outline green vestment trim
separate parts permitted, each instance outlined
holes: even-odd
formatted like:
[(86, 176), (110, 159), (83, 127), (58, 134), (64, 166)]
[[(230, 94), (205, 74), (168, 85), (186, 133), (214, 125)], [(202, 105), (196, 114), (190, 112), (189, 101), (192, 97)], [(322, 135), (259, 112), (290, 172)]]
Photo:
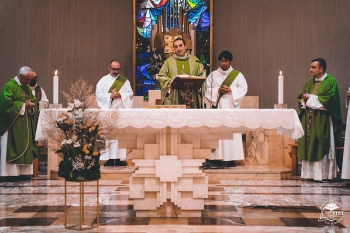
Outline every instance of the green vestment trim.
[(31, 164), (34, 159), (37, 158), (37, 145), (35, 141), (36, 124), (35, 120), (39, 111), (37, 103), (34, 107), (34, 114), (30, 114), (26, 109), (24, 115), (20, 115), (20, 111), (25, 101), (30, 99), (36, 103), (36, 99), (32, 92), (31, 88), (27, 85), (19, 86), (15, 79), (11, 79), (8, 83), (6, 83), (2, 90), (0, 98), (0, 137), (7, 131), (8, 133), (7, 152), (6, 161), (9, 162), (19, 164)]
[[(236, 78), (240, 72), (237, 70), (233, 69), (228, 75), (220, 86), (221, 87), (225, 85), (227, 86), (231, 86), (231, 85)], [(218, 104), (220, 100), (223, 95), (220, 91), (218, 97), (216, 104), (216, 106), (213, 105), (212, 108), (216, 109), (218, 108)]]
[[(299, 118), (302, 124), (305, 134), (301, 139), (300, 137), (298, 144), (297, 157), (302, 160), (313, 161), (318, 161), (328, 154), (330, 149), (330, 124), (329, 117), (331, 117), (333, 125), (333, 133), (336, 146), (340, 146), (343, 144), (342, 139), (342, 131), (341, 127), (342, 125), (340, 99), (339, 91), (336, 80), (332, 76), (328, 74), (323, 81), (318, 84), (319, 86), (315, 95), (317, 95), (320, 102), (326, 110), (315, 110), (309, 111), (309, 108), (299, 110)], [(303, 93), (312, 93), (315, 87), (316, 83), (312, 77), (307, 82), (297, 98), (300, 107), (300, 105)]]
[(190, 72), (189, 60), (188, 59), (186, 60), (176, 60), (177, 68), (179, 76), (180, 75), (185, 74), (189, 74)]
[(120, 75), (119, 76), (114, 82), (110, 88), (108, 92), (109, 93), (111, 93), (113, 89), (117, 89), (115, 90), (119, 91), (126, 81), (128, 79), (124, 76)]

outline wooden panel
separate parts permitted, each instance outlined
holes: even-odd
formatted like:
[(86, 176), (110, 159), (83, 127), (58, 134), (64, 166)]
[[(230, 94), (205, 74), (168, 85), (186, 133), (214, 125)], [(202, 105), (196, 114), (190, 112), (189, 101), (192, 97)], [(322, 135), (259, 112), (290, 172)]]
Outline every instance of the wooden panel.
[[(39, 0), (24, 1), (18, 0), (2, 0), (0, 4), (0, 45), (2, 76), (0, 83), (1, 88), (11, 77), (16, 75), (20, 67), (26, 65), (37, 71), (39, 79), (38, 83), (42, 86), (47, 93), (48, 97), (52, 102), (52, 81), (53, 73), (57, 69), (60, 80), (59, 85), (61, 91), (69, 92), (69, 86), (81, 76), (95, 86), (100, 78), (108, 73), (109, 61), (115, 58), (121, 61), (122, 68), (122, 74), (132, 80), (132, 1), (118, 0), (74, 0), (62, 0), (58, 1), (52, 0), (43, 1)], [(58, 101), (65, 103), (61, 94)]]
[[(297, 108), (296, 97), (309, 76), (310, 60), (317, 57), (324, 57), (329, 65), (327, 71), (338, 80), (342, 103), (343, 121), (345, 123), (345, 93), (350, 85), (348, 74), (350, 73), (348, 45), (350, 38), (350, 0), (343, 0), (214, 0), (214, 33), (213, 64), (215, 68), (218, 66), (217, 57), (222, 50), (229, 50), (234, 54), (233, 66), (244, 74), (249, 85), (248, 96), (260, 96), (260, 108), (272, 108), (277, 101), (277, 79), (279, 71), (282, 70), (285, 78), (285, 102), (291, 108)], [(60, 90), (68, 92), (70, 84), (81, 76), (95, 86), (101, 77), (108, 73), (107, 67), (110, 60), (116, 58), (121, 61), (123, 74), (132, 79), (132, 57), (133, 13), (131, 0), (59, 0), (32, 0), (28, 1), (18, 0), (1, 0), (0, 5), (0, 66), (2, 73), (0, 81), (1, 88), (10, 78), (15, 76), (21, 66), (28, 65), (37, 71), (40, 84), (48, 94), (49, 99), (52, 100), (52, 78), (54, 70), (58, 68), (60, 79)], [(64, 96), (60, 95), (61, 102)]]
[(248, 83), (248, 96), (260, 96), (260, 108), (272, 108), (277, 101), (277, 80), (279, 71), (282, 70), (285, 78), (284, 98), (289, 108), (297, 108), (296, 97), (309, 77), (309, 68), (311, 59), (318, 57), (324, 57), (328, 64), (327, 72), (331, 74), (337, 79), (340, 90), (343, 110), (343, 122), (345, 122), (345, 93), (350, 85), (348, 74), (350, 70), (348, 63), (350, 55), (347, 50), (350, 39), (350, 15), (346, 12), (350, 12), (350, 0), (326, 0), (320, 1), (314, 0), (214, 0), (214, 67), (218, 67), (217, 56), (221, 51), (228, 50), (232, 52), (234, 57), (232, 65), (243, 73)]

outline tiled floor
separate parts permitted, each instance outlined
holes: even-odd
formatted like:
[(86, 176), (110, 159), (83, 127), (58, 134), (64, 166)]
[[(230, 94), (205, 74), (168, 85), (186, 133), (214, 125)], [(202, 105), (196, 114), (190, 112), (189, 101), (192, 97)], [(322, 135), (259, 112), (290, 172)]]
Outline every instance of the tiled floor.
[[(336, 203), (341, 206), (344, 212), (342, 221), (338, 224), (340, 232), (350, 232), (350, 189), (345, 187), (345, 182), (340, 181), (336, 182), (321, 183), (297, 180), (222, 180), (209, 182), (209, 195), (201, 217), (177, 218), (157, 218), (137, 217), (132, 207), (132, 200), (128, 200), (128, 180), (99, 180), (99, 205), (100, 225), (98, 229), (86, 230), (86, 232), (239, 232), (324, 232), (324, 222), (319, 222), (320, 208), (331, 202)], [(64, 180), (33, 180), (18, 182), (0, 182), (0, 232), (75, 232), (64, 227), (65, 214), (64, 209)], [(85, 222), (94, 225), (96, 221), (96, 182), (88, 182), (85, 187)], [(68, 223), (79, 223), (78, 195), (70, 194), (67, 199), (68, 215)], [(67, 189), (70, 193), (79, 191), (79, 187), (74, 183), (68, 183)]]

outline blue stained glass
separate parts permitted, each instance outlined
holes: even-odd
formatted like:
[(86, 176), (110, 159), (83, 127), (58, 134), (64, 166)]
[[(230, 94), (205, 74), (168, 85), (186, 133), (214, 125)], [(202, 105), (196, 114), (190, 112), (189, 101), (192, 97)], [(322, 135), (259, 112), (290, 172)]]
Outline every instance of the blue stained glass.
[(137, 32), (138, 30), (139, 34), (145, 38), (150, 38), (151, 30), (151, 24), (149, 24), (148, 27), (144, 28), (137, 27)]
[(139, 21), (145, 16), (145, 12), (139, 10), (138, 9), (136, 13), (137, 21)]
[[(154, 79), (147, 73), (147, 68), (150, 64), (150, 53), (145, 51), (149, 49), (149, 39), (151, 35), (152, 25), (157, 23), (157, 16), (162, 15), (164, 6), (167, 8), (167, 21), (169, 24), (170, 10), (170, 3), (173, 4), (175, 0), (139, 0), (138, 8), (136, 12), (137, 32), (138, 32), (137, 36), (138, 40), (137, 52), (136, 82), (138, 87), (135, 91), (136, 95), (147, 95), (149, 89), (154, 89), (156, 84)], [(207, 5), (209, 1), (205, 0), (177, 0), (176, 2), (183, 7), (183, 12), (188, 14), (188, 19), (190, 23), (194, 24), (195, 29), (197, 32), (197, 40), (205, 44), (206, 39), (203, 35), (201, 31), (208, 31), (210, 24), (210, 13), (206, 11), (208, 9)], [(206, 55), (202, 53), (198, 53), (198, 56), (201, 60), (205, 60)], [(166, 25), (169, 27), (177, 27), (177, 21), (172, 20), (172, 25)], [(171, 8), (171, 12), (176, 11), (178, 10)]]
[(203, 12), (208, 8), (205, 6), (201, 6), (203, 7), (200, 7), (189, 12), (188, 13), (188, 18), (189, 22), (195, 24), (195, 25), (197, 24), (202, 13)]
[(201, 0), (187, 0), (188, 5), (192, 8), (195, 8), (199, 6), (200, 5), (202, 5), (206, 3)]
[(149, 10), (148, 10), (150, 18), (152, 19), (152, 24), (156, 24), (157, 16), (162, 14), (162, 11), (151, 9)]

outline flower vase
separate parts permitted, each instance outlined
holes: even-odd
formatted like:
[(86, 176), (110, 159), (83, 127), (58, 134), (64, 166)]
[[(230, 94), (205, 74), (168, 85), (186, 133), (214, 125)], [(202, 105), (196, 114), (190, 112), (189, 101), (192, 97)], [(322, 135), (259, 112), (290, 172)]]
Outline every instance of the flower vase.
[[(82, 164), (81, 162), (81, 158), (78, 157), (80, 156), (72, 157), (68, 157), (68, 159), (65, 158), (64, 160), (60, 162), (59, 167), (58, 176), (64, 178), (68, 181), (92, 181), (100, 179), (101, 177), (99, 161), (99, 155), (97, 156), (93, 156), (90, 163), (86, 165), (86, 163)], [(84, 165), (83, 169), (80, 165)], [(79, 169), (76, 168), (79, 167)]]

